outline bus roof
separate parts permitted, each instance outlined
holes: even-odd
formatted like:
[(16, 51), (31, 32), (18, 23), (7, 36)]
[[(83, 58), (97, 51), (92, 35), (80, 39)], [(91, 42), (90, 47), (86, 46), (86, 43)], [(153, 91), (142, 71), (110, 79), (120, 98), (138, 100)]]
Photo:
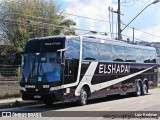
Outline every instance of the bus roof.
[(31, 38), (27, 41), (38, 40), (42, 40), (54, 38), (65, 38), (67, 36), (47, 36), (45, 37), (41, 37)]
[[(107, 36), (101, 37), (103, 36), (97, 36), (99, 37), (92, 35), (94, 36), (90, 35), (82, 35), (82, 38), (84, 41), (95, 42), (109, 44), (121, 46), (131, 47), (144, 49), (155, 50), (156, 50), (155, 48), (150, 46), (146, 46), (131, 44), (121, 40), (115, 40), (107, 38), (105, 37)], [(41, 37), (29, 39), (29, 41), (32, 40), (42, 40), (54, 38), (67, 38), (80, 37), (78, 36), (65, 36), (62, 35), (58, 36), (53, 36)], [(85, 40), (83, 39), (84, 37), (85, 39)]]
[[(156, 50), (154, 47), (150, 46), (145, 46), (133, 44), (128, 43), (122, 40), (117, 40), (106, 38), (106, 36), (98, 36), (94, 37), (96, 36), (87, 35), (83, 35), (82, 38), (83, 39), (84, 38), (88, 38), (84, 40), (87, 41), (92, 42), (90, 41), (94, 42), (103, 43), (115, 45), (122, 46), (131, 47), (136, 48), (147, 49), (152, 50)], [(67, 38), (76, 37), (74, 36), (67, 36)]]

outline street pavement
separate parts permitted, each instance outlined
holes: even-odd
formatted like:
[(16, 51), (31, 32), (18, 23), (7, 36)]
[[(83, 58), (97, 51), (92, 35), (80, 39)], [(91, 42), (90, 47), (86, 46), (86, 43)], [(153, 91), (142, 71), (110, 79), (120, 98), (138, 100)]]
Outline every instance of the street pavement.
[[(89, 100), (87, 105), (85, 106), (78, 106), (76, 102), (54, 103), (54, 104), (50, 106), (46, 106), (43, 104), (34, 105), (26, 107), (8, 108), (4, 109), (0, 109), (1, 112), (5, 111), (12, 112), (17, 111), (22, 113), (23, 112), (33, 112), (40, 113), (42, 116), (49, 117), (45, 119), (54, 120), (60, 119), (61, 120), (67, 119), (71, 120), (76, 118), (77, 120), (82, 119), (82, 117), (86, 120), (101, 119), (105, 119), (109, 120), (114, 118), (107, 118), (108, 113), (112, 113), (113, 115), (121, 113), (128, 115), (130, 113), (139, 114), (142, 110), (145, 113), (149, 113), (154, 114), (158, 112), (159, 110), (158, 115), (160, 112), (160, 89), (155, 88), (157, 89), (153, 89), (149, 90), (149, 94), (144, 96), (136, 97), (131, 97), (127, 95), (119, 96), (112, 96), (90, 100)], [(140, 118), (146, 120), (147, 119), (152, 120), (150, 119), (152, 118)], [(134, 120), (139, 119), (141, 119), (139, 118), (134, 118)], [(157, 117), (153, 118), (152, 119), (156, 119), (156, 118)], [(31, 118), (34, 119), (38, 119), (36, 118)], [(42, 120), (44, 119), (46, 118), (42, 118)], [(123, 118), (119, 118), (119, 120), (121, 119)], [(99, 117), (94, 117), (97, 116)]]

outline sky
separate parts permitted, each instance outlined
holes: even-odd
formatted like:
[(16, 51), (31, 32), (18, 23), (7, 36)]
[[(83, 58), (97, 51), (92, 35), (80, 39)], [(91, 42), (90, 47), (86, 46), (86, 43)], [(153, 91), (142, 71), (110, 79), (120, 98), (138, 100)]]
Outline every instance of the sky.
[[(109, 19), (109, 15), (108, 6), (112, 7), (115, 12), (118, 8), (118, 3), (117, 5), (118, 0), (60, 0), (63, 8), (63, 11), (66, 13), (73, 14), (90, 18), (98, 19), (98, 20), (94, 20), (82, 18), (76, 16), (66, 15), (66, 17), (75, 21), (77, 25), (76, 28), (80, 29), (96, 31), (101, 32), (107, 32), (108, 34), (107, 38), (115, 38), (116, 34), (111, 35), (111, 31), (110, 27), (112, 24), (110, 21), (112, 21), (112, 14), (110, 14), (110, 20)], [(135, 40), (137, 41), (141, 40), (151, 42), (160, 42), (160, 2), (155, 5), (152, 4), (152, 5), (147, 8), (129, 25), (131, 27), (128, 27), (121, 33), (127, 36), (123, 36), (123, 40), (124, 39), (130, 38), (132, 41), (133, 31), (133, 26), (135, 29)], [(123, 24), (127, 24), (144, 8), (149, 4), (153, 2), (155, 0), (121, 0), (121, 22), (123, 23), (121, 26), (121, 30), (122, 28), (123, 30), (124, 26)], [(117, 23), (117, 14), (114, 13), (113, 15), (113, 33), (117, 33)], [(78, 30), (76, 34), (80, 34), (89, 33), (86, 31), (82, 31)], [(107, 22), (98, 21), (99, 20), (103, 20)], [(149, 35), (149, 34), (153, 34), (154, 35)], [(130, 37), (125, 37), (128, 36)]]

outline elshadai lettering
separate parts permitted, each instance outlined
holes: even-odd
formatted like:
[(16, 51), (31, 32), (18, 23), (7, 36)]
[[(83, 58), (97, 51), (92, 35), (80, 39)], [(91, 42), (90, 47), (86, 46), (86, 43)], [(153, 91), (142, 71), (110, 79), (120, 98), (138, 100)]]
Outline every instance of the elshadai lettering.
[(126, 65), (112, 64), (108, 65), (104, 64), (100, 64), (99, 67), (99, 73), (102, 74), (110, 74), (123, 73), (130, 73), (130, 65)]

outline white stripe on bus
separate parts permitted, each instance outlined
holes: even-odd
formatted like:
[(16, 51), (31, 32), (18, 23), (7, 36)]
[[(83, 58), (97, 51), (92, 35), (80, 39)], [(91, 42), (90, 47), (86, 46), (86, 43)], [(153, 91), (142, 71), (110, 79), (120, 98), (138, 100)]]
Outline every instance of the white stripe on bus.
[(84, 85), (86, 84), (90, 87), (91, 91), (92, 92), (103, 89), (107, 87), (111, 86), (126, 80), (138, 75), (148, 70), (153, 68), (154, 66), (151, 67), (141, 71), (128, 75), (124, 77), (119, 78), (105, 82), (94, 85), (91, 85), (91, 81), (92, 79), (98, 64), (98, 62), (92, 62), (88, 68), (85, 75), (83, 77), (81, 81), (75, 91), (75, 95), (78, 96), (80, 96), (80, 91), (83, 86)]

